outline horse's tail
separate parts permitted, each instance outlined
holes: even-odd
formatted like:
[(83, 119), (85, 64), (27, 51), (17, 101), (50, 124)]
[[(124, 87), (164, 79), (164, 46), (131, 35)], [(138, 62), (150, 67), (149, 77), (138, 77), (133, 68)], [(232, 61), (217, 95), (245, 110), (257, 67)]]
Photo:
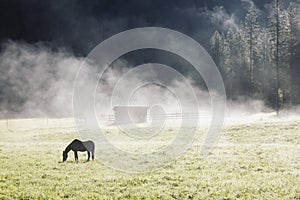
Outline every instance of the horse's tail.
[(94, 161), (94, 159), (95, 145), (93, 141), (91, 141), (92, 147), (91, 148), (92, 158)]

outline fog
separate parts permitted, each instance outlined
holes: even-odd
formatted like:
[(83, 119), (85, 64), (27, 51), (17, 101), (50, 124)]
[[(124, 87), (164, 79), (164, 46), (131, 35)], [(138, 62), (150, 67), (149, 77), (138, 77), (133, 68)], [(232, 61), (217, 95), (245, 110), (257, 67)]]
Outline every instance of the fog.
[(71, 108), (72, 98), (72, 84), (78, 68), (83, 59), (81, 58), (75, 57), (63, 50), (53, 51), (42, 43), (32, 44), (8, 41), (3, 44), (0, 56), (0, 82), (1, 86), (0, 113), (0, 118), (18, 118), (39, 117), (43, 117), (47, 116), (52, 117), (57, 117), (70, 116), (72, 111)]
[[(9, 39), (1, 43), (0, 60), (0, 118), (4, 119), (17, 118), (36, 118), (45, 117), (54, 118), (73, 117), (73, 92), (76, 75), (80, 67), (84, 62), (84, 58), (63, 45), (58, 45), (51, 42), (23, 42)], [(212, 106), (209, 92), (203, 86), (192, 71), (186, 70), (180, 71), (193, 89), (192, 91), (187, 90), (186, 85), (178, 79), (170, 80), (166, 86), (160, 86), (156, 84), (140, 85), (149, 74), (141, 73), (129, 79), (121, 79), (134, 68), (136, 63), (122, 58), (114, 62), (105, 72), (96, 90), (95, 97), (95, 113), (102, 120), (106, 120), (113, 112), (113, 106), (126, 104), (128, 99), (123, 99), (122, 94), (135, 85), (140, 86), (132, 93), (129, 103), (133, 105), (146, 105), (150, 107), (160, 105), (166, 113), (178, 113), (183, 112), (181, 103), (177, 96), (184, 96), (187, 104), (194, 94), (197, 98), (200, 114), (209, 115)], [(259, 14), (263, 15), (263, 3), (255, 3), (250, 0), (240, 0), (241, 8), (224, 6), (216, 5), (211, 7), (186, 4), (181, 10), (175, 6), (171, 8), (180, 17), (184, 16), (191, 21), (193, 27), (198, 27), (197, 20), (201, 20), (200, 28), (193, 28), (185, 27), (183, 21), (176, 23), (170, 20), (163, 23), (171, 24), (177, 31), (188, 30), (188, 35), (196, 39), (205, 38), (206, 44), (214, 29), (225, 31), (232, 29), (238, 30), (240, 23), (239, 18), (244, 15), (249, 6), (255, 6)], [(101, 20), (90, 16), (89, 20), (81, 20), (75, 30), (79, 29), (81, 24), (90, 28), (88, 33), (80, 29), (78, 35), (74, 35), (66, 42), (73, 42), (86, 52), (96, 45), (95, 41), (99, 42), (107, 36), (127, 29), (126, 18), (120, 17)], [(265, 113), (269, 116), (274, 114), (274, 110), (265, 105), (265, 101), (241, 96), (232, 100), (227, 100), (226, 117), (242, 117), (257, 115)], [(294, 107), (280, 111), (285, 116), (289, 114), (294, 116), (298, 115), (300, 109), (295, 105)], [(134, 18), (133, 22), (139, 21), (140, 26), (146, 21), (140, 9), (140, 19)], [(81, 77), (86, 85), (91, 84), (91, 76)], [(66, 14), (71, 18), (76, 13), (74, 10)], [(97, 66), (88, 66), (93, 70), (97, 71)], [(146, 56), (135, 58), (142, 60)], [(176, 69), (180, 68), (182, 63), (179, 63)], [(119, 86), (118, 90), (114, 90), (117, 84)], [(156, 15), (162, 18), (159, 11)], [(93, 37), (93, 42), (87, 40)], [(53, 8), (52, 12), (59, 12)], [(84, 12), (77, 14), (84, 16)], [(225, 7), (232, 8), (226, 11)], [(94, 30), (92, 35), (90, 30)], [(74, 30), (67, 27), (66, 29)], [(118, 84), (122, 80), (122, 84)]]
[[(69, 53), (64, 49), (52, 50), (42, 43), (30, 44), (8, 41), (3, 44), (0, 59), (1, 72), (0, 75), (1, 93), (0, 106), (0, 117), (4, 119), (15, 118), (27, 118), (50, 117), (54, 118), (69, 117), (73, 117), (72, 104), (72, 97), (74, 81), (78, 70), (83, 61), (83, 57), (76, 57)], [(147, 85), (140, 88), (132, 94), (130, 104), (135, 105), (146, 105), (150, 106), (161, 105), (166, 113), (172, 113), (181, 112), (180, 103), (172, 91), (180, 91), (188, 99), (193, 95), (186, 90), (185, 85), (176, 80), (172, 80), (167, 87), (161, 87), (157, 85)], [(114, 105), (111, 101), (113, 89), (122, 76), (128, 72), (133, 67), (125, 60), (118, 60), (105, 73), (102, 80), (104, 80), (97, 90), (95, 104), (97, 116), (106, 120), (107, 115), (113, 114), (112, 109)], [(271, 108), (266, 107), (262, 101), (246, 99), (242, 98), (235, 101), (228, 101), (226, 115), (229, 116), (243, 116), (256, 114), (262, 112), (273, 112)], [(199, 106), (199, 112), (210, 112), (211, 106), (209, 93), (198, 86), (191, 77), (185, 77), (192, 86), (197, 97)], [(126, 86), (133, 84), (138, 84), (146, 74), (142, 76), (138, 76), (134, 79), (127, 80), (121, 84), (125, 87), (122, 90), (126, 92)], [(122, 104), (122, 99), (118, 99), (116, 105)], [(87, 85), (90, 80), (86, 77)], [(115, 93), (115, 97), (122, 96)]]
[[(0, 59), (1, 73), (0, 78), (1, 88), (0, 111), (0, 117), (4, 119), (11, 118), (54, 117), (72, 117), (72, 97), (75, 78), (80, 66), (84, 61), (82, 57), (76, 57), (69, 53), (64, 49), (52, 50), (42, 43), (30, 44), (8, 41), (3, 44)], [(185, 95), (187, 99), (191, 98), (190, 94), (184, 89), (185, 85), (175, 80), (169, 84), (168, 89), (155, 85), (148, 85), (142, 87), (133, 94), (131, 102), (134, 105), (146, 105), (150, 106), (160, 104), (163, 106), (166, 112), (180, 112), (180, 106), (172, 92), (173, 90), (180, 91)], [(97, 115), (104, 117), (112, 113), (111, 95), (115, 85), (121, 77), (133, 67), (124, 60), (118, 60), (114, 65), (107, 70), (104, 75), (101, 84), (97, 89), (96, 100)], [(195, 86), (191, 78), (187, 77), (194, 87), (195, 92), (201, 101), (201, 106), (206, 108), (210, 104), (209, 94), (205, 91), (201, 90)], [(137, 84), (146, 74), (122, 83), (125, 86), (119, 90), (126, 92), (127, 85)], [(90, 81), (90, 77), (85, 77), (85, 83), (88, 85)], [(122, 104), (122, 99), (117, 99), (118, 105)], [(121, 96), (115, 93), (115, 97)], [(95, 68), (93, 65), (89, 67)]]

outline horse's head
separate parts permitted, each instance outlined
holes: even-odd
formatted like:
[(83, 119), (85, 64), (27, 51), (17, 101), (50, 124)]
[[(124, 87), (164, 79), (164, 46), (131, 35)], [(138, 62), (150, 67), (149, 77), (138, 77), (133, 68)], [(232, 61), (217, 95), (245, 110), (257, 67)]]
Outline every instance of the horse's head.
[(63, 158), (63, 162), (65, 162), (66, 161), (68, 156), (67, 152), (63, 151), (63, 155), (62, 153)]

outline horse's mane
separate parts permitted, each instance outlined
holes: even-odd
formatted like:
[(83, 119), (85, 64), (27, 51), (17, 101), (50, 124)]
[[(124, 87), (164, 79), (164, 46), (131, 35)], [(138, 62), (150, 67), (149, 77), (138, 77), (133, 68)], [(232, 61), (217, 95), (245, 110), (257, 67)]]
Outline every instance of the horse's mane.
[(83, 143), (80, 141), (81, 140), (75, 139), (66, 147), (65, 152), (67, 153), (71, 150), (71, 146), (76, 142), (78, 142)]

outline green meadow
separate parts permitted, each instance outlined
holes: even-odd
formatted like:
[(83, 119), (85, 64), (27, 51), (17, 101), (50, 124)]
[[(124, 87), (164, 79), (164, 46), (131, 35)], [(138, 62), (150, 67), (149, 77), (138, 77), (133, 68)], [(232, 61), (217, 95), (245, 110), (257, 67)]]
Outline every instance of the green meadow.
[[(179, 159), (163, 168), (140, 174), (132, 174), (118, 171), (105, 167), (97, 157), (94, 161), (86, 162), (87, 157), (86, 153), (79, 153), (79, 162), (75, 164), (73, 153), (69, 153), (68, 161), (64, 163), (59, 163), (62, 159), (62, 151), (73, 139), (79, 137), (70, 119), (54, 119), (50, 120), (44, 119), (27, 119), (22, 120), (0, 120), (0, 199), (295, 199), (300, 199), (300, 121), (292, 120), (280, 122), (280, 120), (257, 122), (247, 124), (243, 123), (224, 126), (219, 140), (206, 159), (199, 159), (200, 150), (207, 128), (199, 128), (194, 143)], [(133, 148), (130, 142), (118, 136), (118, 132), (116, 128), (109, 127), (105, 129), (105, 133), (123, 148)], [(167, 145), (167, 140), (176, 134), (176, 128), (169, 128), (160, 132), (157, 145)], [(145, 145), (145, 152), (149, 150)]]

